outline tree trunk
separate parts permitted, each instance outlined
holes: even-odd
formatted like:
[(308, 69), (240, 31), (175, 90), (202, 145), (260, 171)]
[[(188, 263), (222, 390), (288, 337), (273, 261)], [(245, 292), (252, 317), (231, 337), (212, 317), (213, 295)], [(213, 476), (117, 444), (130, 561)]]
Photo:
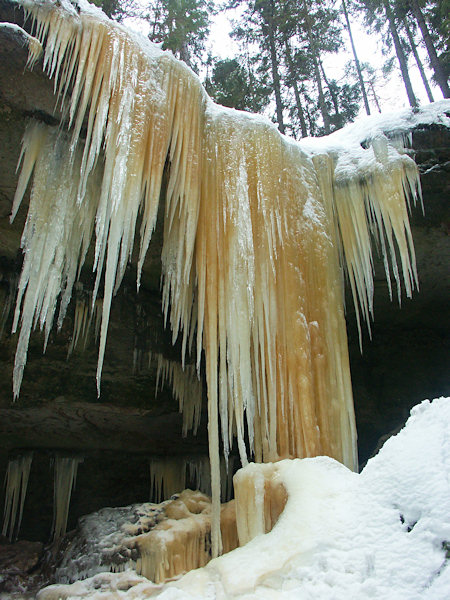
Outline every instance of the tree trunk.
[(335, 114), (339, 116), (340, 114), (338, 97), (330, 84), (325, 72), (322, 61), (319, 56), (318, 60), (319, 66), (324, 80), (326, 85), (327, 86), (331, 96), (333, 105), (335, 110)]
[(405, 18), (404, 20), (404, 25), (413, 54), (415, 59), (423, 82), (428, 98), (430, 102), (434, 102), (434, 98), (426, 75), (424, 69), (423, 65), (417, 51), (417, 48), (411, 31)]
[(417, 1), (418, 0), (411, 0), (411, 6), (412, 10), (422, 34), (423, 39), (425, 43), (432, 68), (434, 73), (435, 79), (441, 90), (444, 98), (450, 98), (450, 90), (447, 77), (444, 69), (438, 57), (423, 14)]
[(367, 115), (370, 115), (370, 109), (367, 95), (361, 69), (359, 60), (356, 51), (352, 34), (348, 13), (346, 4), (345, 0), (342, 0), (342, 5), (346, 22), (348, 32), (352, 49), (353, 54), (359, 82), (366, 112)]
[(322, 115), (324, 126), (324, 130), (327, 135), (331, 132), (331, 121), (327, 109), (323, 89), (315, 43), (312, 33), (312, 29), (309, 17), (308, 7), (306, 1), (303, 0), (304, 14), (305, 22), (312, 59), (313, 60), (314, 72), (318, 90), (319, 106)]
[(275, 36), (275, 31), (273, 21), (273, 0), (269, 0), (268, 12), (264, 15), (265, 21), (265, 34), (267, 37), (270, 55), (272, 76), (275, 95), (277, 120), (279, 130), (283, 135), (285, 132), (285, 128), (283, 118), (283, 106), (281, 96), (281, 89), (279, 73), (279, 65), (276, 51)]
[(418, 102), (414, 93), (409, 75), (406, 56), (405, 56), (397, 30), (393, 13), (388, 0), (384, 0), (384, 5), (387, 18), (389, 25), (389, 30), (392, 37), (402, 76), (406, 90), (410, 106), (413, 107), (418, 107)]
[(298, 87), (296, 74), (296, 70), (292, 58), (292, 56), (288, 40), (286, 38), (285, 43), (285, 49), (288, 68), (290, 72), (292, 79), (292, 85), (296, 102), (296, 106), (301, 128), (301, 133), (302, 137), (307, 137), (308, 133), (303, 109), (300, 94)]
[(381, 115), (381, 109), (375, 89), (372, 81), (369, 80), (368, 84), (371, 90), (373, 95), (374, 101), (376, 105), (378, 111)]

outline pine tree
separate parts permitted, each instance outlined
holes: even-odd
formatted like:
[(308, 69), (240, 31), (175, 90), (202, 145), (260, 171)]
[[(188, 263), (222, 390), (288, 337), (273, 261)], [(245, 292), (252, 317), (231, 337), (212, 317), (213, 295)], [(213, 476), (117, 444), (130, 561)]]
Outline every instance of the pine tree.
[(404, 50), (404, 44), (400, 37), (399, 30), (397, 24), (397, 17), (393, 0), (359, 0), (361, 8), (365, 11), (365, 20), (368, 25), (373, 27), (378, 32), (383, 32), (387, 24), (388, 36), (383, 39), (387, 46), (393, 45), (410, 106), (414, 107), (418, 105), (418, 101), (414, 92), (409, 74), (407, 55)]
[(425, 72), (423, 64), (418, 53), (417, 46), (412, 32), (410, 26), (406, 17), (402, 21), (403, 26), (408, 38), (409, 44), (417, 65), (423, 83), (429, 100), (430, 102), (434, 102), (434, 98)]
[[(293, 89), (295, 101), (295, 112), (300, 124), (301, 137), (307, 137), (308, 133), (305, 117), (305, 112), (303, 106), (299, 84), (299, 74), (296, 66), (296, 62), (293, 57), (289, 40), (285, 36), (284, 43), (284, 47), (287, 70), (286, 83)], [(295, 137), (295, 130), (293, 130), (293, 136)]]
[[(450, 89), (448, 81), (448, 72), (446, 68), (445, 62), (441, 60), (437, 53), (432, 37), (431, 33), (427, 24), (424, 12), (422, 10), (419, 0), (410, 0), (409, 4), (411, 11), (415, 18), (422, 35), (428, 54), (431, 66), (433, 70), (435, 80), (442, 92), (444, 98), (450, 98)], [(446, 32), (448, 37), (448, 28), (449, 18), (447, 12), (446, 19)], [(448, 3), (446, 8), (449, 8)]]
[(336, 52), (343, 47), (342, 34), (343, 30), (339, 15), (332, 2), (314, 2), (310, 0), (248, 0), (244, 1), (234, 0), (232, 7), (240, 6), (244, 8), (239, 25), (234, 27), (233, 35), (242, 46), (247, 43), (247, 48), (252, 48), (252, 54), (259, 69), (265, 69), (270, 73), (277, 124), (281, 132), (287, 131), (295, 137), (328, 133), (346, 123), (358, 113), (360, 92), (354, 85), (347, 83), (343, 85), (327, 76), (324, 58), (328, 53)]
[(205, 86), (208, 93), (216, 102), (222, 105), (240, 110), (248, 110), (252, 112), (260, 112), (268, 103), (271, 90), (266, 80), (260, 81), (257, 86), (254, 79), (252, 80), (247, 69), (240, 64), (236, 58), (215, 61), (213, 65), (212, 75), (206, 79)]
[(279, 25), (280, 21), (277, 3), (273, 0), (251, 0), (247, 2), (236, 0), (227, 7), (245, 6), (240, 24), (233, 29), (232, 36), (243, 45), (254, 45), (257, 49), (254, 61), (261, 68), (268, 68), (271, 75), (271, 85), (275, 96), (276, 122), (281, 133), (285, 133), (284, 112), (284, 107), (282, 98), (279, 51)]
[(202, 62), (202, 55), (205, 49), (205, 42), (209, 33), (210, 21), (210, 16), (213, 12), (214, 8), (212, 0), (153, 0), (144, 11), (142, 16), (150, 25), (149, 39), (154, 42), (161, 43), (163, 49), (171, 50), (176, 57), (182, 60), (197, 72)]
[(94, 4), (102, 9), (105, 14), (109, 17), (117, 21), (121, 21), (128, 16), (137, 14), (138, 10), (135, 0), (89, 0)]
[(346, 24), (346, 27), (348, 32), (353, 55), (359, 83), (363, 99), (366, 112), (367, 115), (370, 115), (370, 109), (366, 91), (361, 69), (360, 62), (356, 50), (352, 33), (349, 16), (345, 0), (342, 0), (342, 7)]

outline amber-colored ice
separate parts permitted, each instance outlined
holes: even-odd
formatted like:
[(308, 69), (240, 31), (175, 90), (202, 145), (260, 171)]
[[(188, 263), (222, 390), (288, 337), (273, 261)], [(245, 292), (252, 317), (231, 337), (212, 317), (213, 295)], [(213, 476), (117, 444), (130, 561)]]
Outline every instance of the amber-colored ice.
[(284, 508), (288, 499), (287, 492), (279, 474), (276, 463), (270, 463), (262, 465), (253, 463), (248, 465), (245, 469), (238, 471), (234, 477), (234, 483), (236, 510), (236, 517), (239, 545), (242, 546), (258, 535), (267, 533), (272, 530)]
[[(157, 583), (165, 581), (190, 570), (205, 566), (211, 558), (210, 538), (211, 530), (211, 499), (197, 491), (185, 490), (178, 497), (164, 506), (164, 518), (150, 531), (132, 538), (132, 545), (137, 549), (139, 556), (136, 565), (136, 571)], [(229, 551), (237, 547), (237, 540), (236, 519), (233, 500), (223, 506), (221, 510), (221, 525), (225, 551)]]
[(164, 244), (162, 254), (164, 311), (175, 338), (182, 336), (183, 354), (196, 347), (198, 369), (205, 352), (213, 506), (212, 555), (220, 553), (220, 431), (226, 458), (235, 435), (243, 465), (253, 454), (256, 462), (326, 454), (356, 469), (356, 436), (343, 305), (342, 270), (348, 274), (355, 302), (366, 321), (371, 315), (373, 286), (371, 234), (375, 236), (398, 283), (397, 251), (407, 295), (417, 279), (406, 207), (408, 194), (416, 195), (417, 171), (412, 160), (382, 138), (363, 151), (365, 160), (351, 170), (342, 169), (333, 151), (312, 157), (263, 120), (212, 105), (195, 75), (170, 55), (136, 38), (122, 27), (82, 8), (79, 15), (53, 3), (25, 3), (35, 25), (34, 34), (44, 47), (44, 66), (55, 82), (56, 97), (66, 111), (70, 137), (41, 125), (31, 125), (24, 138), (21, 173), (13, 209), (15, 215), (34, 168), (34, 180), (29, 213), (22, 242), (25, 255), (14, 324), (20, 331), (14, 376), (14, 396), (18, 396), (31, 329), (39, 324), (49, 334), (59, 294), (61, 298), (59, 325), (64, 315), (76, 278), (95, 230), (95, 300), (101, 276), (105, 278), (97, 376), (99, 390), (112, 297), (119, 286), (134, 245), (136, 222), (141, 218), (138, 267), (138, 281), (157, 216), (161, 193), (165, 192)]

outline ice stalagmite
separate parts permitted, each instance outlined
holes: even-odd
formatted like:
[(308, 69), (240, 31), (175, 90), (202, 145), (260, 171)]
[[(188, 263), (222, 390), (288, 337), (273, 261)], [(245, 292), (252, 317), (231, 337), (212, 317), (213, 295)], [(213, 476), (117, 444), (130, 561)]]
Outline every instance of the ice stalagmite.
[(5, 486), (6, 490), (5, 497), (3, 526), (2, 531), (2, 535), (8, 537), (10, 541), (17, 538), (20, 529), (30, 470), (33, 456), (31, 452), (26, 453), (9, 460), (5, 480)]
[(29, 213), (22, 241), (25, 256), (14, 323), (20, 330), (14, 375), (14, 395), (19, 393), (31, 328), (39, 326), (49, 334), (59, 296), (59, 324), (64, 316), (72, 289), (95, 231), (95, 302), (101, 276), (105, 278), (97, 376), (99, 389), (112, 297), (120, 284), (133, 248), (137, 221), (140, 216), (138, 281), (155, 224), (162, 187), (165, 191), (164, 243), (162, 253), (164, 312), (175, 339), (181, 335), (183, 354), (196, 348), (198, 369), (205, 354), (213, 505), (212, 553), (217, 556), (221, 546), (219, 530), (220, 477), (219, 440), (221, 436), (226, 459), (235, 435), (243, 465), (252, 454), (257, 461), (272, 461), (283, 457), (328, 454), (352, 468), (356, 467), (356, 437), (343, 306), (342, 271), (347, 272), (355, 303), (366, 320), (371, 317), (373, 286), (371, 236), (378, 238), (389, 280), (391, 270), (410, 295), (416, 276), (406, 205), (408, 196), (416, 197), (417, 168), (399, 146), (380, 136), (350, 156), (333, 150), (313, 151), (280, 135), (273, 125), (263, 119), (216, 106), (208, 98), (195, 74), (171, 56), (105, 18), (103, 14), (81, 0), (78, 12), (67, 3), (21, 1), (34, 24), (34, 34), (44, 48), (44, 69), (54, 79), (56, 96), (66, 112), (69, 134), (31, 124), (24, 137), (21, 174), (14, 205), (14, 215), (34, 169)]

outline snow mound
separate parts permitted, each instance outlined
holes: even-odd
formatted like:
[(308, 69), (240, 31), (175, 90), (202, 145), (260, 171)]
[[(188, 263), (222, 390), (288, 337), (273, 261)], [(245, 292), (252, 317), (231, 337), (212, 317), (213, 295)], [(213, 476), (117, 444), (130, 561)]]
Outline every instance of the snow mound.
[(164, 600), (239, 599), (244, 600), (284, 599), (327, 600), (371, 599), (408, 600), (447, 600), (450, 587), (449, 548), (450, 528), (450, 397), (431, 401), (426, 400), (413, 409), (404, 429), (386, 442), (379, 454), (369, 462), (361, 474), (355, 474), (334, 460), (324, 457), (280, 461), (276, 466), (289, 495), (286, 508), (272, 531), (256, 537), (245, 546), (212, 561), (205, 567), (189, 573), (176, 581), (158, 587), (130, 571), (116, 575), (103, 574), (71, 586), (51, 586), (40, 592), (38, 600), (50, 600), (54, 598), (137, 599), (151, 596)]

